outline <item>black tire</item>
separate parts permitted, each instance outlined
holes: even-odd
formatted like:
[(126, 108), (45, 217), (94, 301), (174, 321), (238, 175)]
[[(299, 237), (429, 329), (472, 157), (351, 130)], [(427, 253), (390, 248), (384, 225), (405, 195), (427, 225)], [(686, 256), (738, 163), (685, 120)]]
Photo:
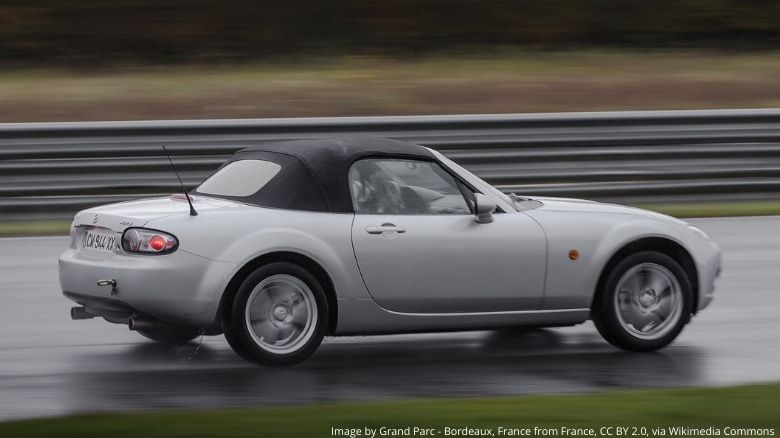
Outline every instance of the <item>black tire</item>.
[(147, 338), (166, 345), (185, 345), (200, 335), (201, 333), (199, 329), (190, 327), (171, 326), (169, 327), (158, 327), (146, 329), (141, 329), (137, 330), (138, 333)]
[[(223, 322), (223, 329), (226, 339), (236, 353), (248, 361), (270, 366), (288, 366), (301, 362), (315, 352), (326, 333), (329, 315), (327, 298), (322, 287), (315, 277), (307, 270), (295, 264), (286, 262), (275, 262), (259, 267), (243, 281), (236, 294), (228, 317)], [(316, 322), (312, 322), (310, 335), (307, 340), (303, 340), (291, 351), (280, 352), (270, 351), (267, 343), (263, 346), (256, 340), (247, 324), (246, 310), (249, 299), (255, 289), (265, 280), (278, 275), (290, 276), (302, 282), (307, 286), (313, 297), (312, 303), (316, 309), (312, 309), (312, 315), (316, 314)], [(289, 310), (292, 317), (294, 306), (290, 306)], [(276, 316), (269, 312), (269, 319)]]
[[(622, 349), (632, 351), (653, 351), (664, 347), (673, 341), (681, 332), (690, 319), (693, 303), (693, 297), (691, 281), (683, 268), (672, 258), (664, 254), (653, 251), (644, 251), (630, 255), (618, 263), (608, 272), (602, 288), (596, 293), (592, 310), (592, 318), (600, 334), (611, 344)], [(670, 319), (663, 331), (659, 332), (657, 336), (640, 337), (634, 333), (621, 322), (620, 311), (616, 302), (618, 284), (623, 276), (631, 270), (648, 264), (661, 266), (676, 278), (681, 294), (679, 302), (681, 307), (678, 317)], [(653, 290), (651, 297), (656, 296)], [(642, 304), (637, 304), (638, 310)]]

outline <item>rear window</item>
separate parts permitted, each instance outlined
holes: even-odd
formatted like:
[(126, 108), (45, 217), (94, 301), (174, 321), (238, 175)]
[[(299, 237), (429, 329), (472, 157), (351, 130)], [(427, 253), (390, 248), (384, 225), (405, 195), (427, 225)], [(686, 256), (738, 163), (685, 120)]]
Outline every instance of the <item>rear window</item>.
[(205, 181), (197, 188), (197, 192), (208, 195), (232, 197), (247, 197), (256, 193), (261, 189), (279, 173), (281, 166), (275, 162), (260, 160), (238, 160), (225, 165)]

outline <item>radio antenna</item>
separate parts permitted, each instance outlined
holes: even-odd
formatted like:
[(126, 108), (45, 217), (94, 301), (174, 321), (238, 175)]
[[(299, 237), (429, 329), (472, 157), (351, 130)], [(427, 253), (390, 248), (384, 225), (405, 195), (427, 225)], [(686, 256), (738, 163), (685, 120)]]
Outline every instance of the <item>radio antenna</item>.
[(197, 216), (198, 214), (194, 208), (193, 204), (192, 204), (190, 196), (187, 191), (173, 162), (170, 155), (166, 149), (165, 145), (161, 145), (164, 151), (173, 170), (176, 175), (179, 182), (182, 190), (189, 205), (190, 213), (189, 211), (190, 216)]

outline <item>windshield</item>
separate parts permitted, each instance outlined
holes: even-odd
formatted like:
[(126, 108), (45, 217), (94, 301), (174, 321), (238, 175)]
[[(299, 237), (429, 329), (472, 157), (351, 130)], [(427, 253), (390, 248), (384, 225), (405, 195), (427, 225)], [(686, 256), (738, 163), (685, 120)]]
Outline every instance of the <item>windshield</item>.
[(448, 167), (459, 174), (462, 177), (481, 191), (489, 191), (499, 197), (517, 210), (516, 204), (510, 197), (491, 185), (485, 182), (442, 154), (435, 150), (431, 150), (438, 159)]
[(247, 197), (256, 193), (278, 174), (281, 168), (279, 164), (273, 162), (261, 160), (241, 160), (231, 162), (220, 169), (200, 185), (196, 190), (200, 193), (210, 195), (232, 197)]

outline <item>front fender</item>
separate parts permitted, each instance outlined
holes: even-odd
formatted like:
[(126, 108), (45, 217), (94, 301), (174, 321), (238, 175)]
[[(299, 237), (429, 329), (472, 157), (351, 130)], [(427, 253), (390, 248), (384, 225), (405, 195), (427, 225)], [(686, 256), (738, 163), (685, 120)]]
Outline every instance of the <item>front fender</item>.
[[(652, 218), (623, 213), (609, 214), (592, 212), (562, 211), (535, 211), (534, 216), (542, 225), (547, 235), (548, 245), (548, 268), (543, 309), (589, 308), (599, 279), (605, 266), (615, 253), (631, 242), (648, 237), (661, 237), (677, 242), (690, 252), (689, 244), (681, 225)], [(576, 250), (579, 256), (573, 261), (569, 256), (571, 250)]]
[(598, 282), (607, 264), (620, 250), (633, 242), (647, 238), (663, 238), (674, 242), (681, 246), (690, 254), (692, 250), (687, 247), (684, 236), (676, 227), (650, 220), (635, 220), (630, 222), (617, 224), (609, 230), (595, 250), (593, 259), (591, 260), (590, 273), (588, 284), (594, 293)]

